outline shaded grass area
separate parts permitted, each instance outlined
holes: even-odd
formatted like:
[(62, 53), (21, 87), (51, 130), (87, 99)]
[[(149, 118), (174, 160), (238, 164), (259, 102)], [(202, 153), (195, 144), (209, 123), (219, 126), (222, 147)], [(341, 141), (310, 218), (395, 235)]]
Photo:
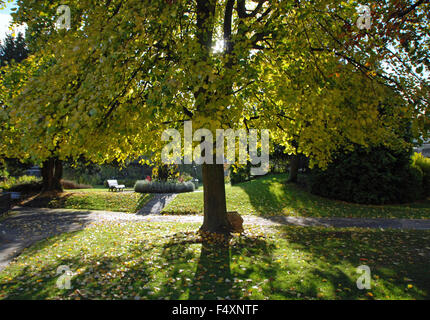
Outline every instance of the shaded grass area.
[(41, 195), (30, 200), (24, 203), (25, 206), (42, 208), (67, 209), (101, 210), (134, 213), (141, 209), (152, 197), (152, 196), (148, 194), (126, 193), (122, 192), (92, 191), (87, 191), (75, 190), (53, 195)]
[[(136, 223), (132, 224), (107, 224), (95, 226), (79, 232), (60, 235), (41, 242), (26, 250), (0, 274), (0, 299), (222, 299), (428, 299), (430, 292), (429, 248), (430, 231), (375, 231), (347, 229), (340, 230), (317, 228), (287, 227), (248, 230), (246, 235), (233, 237), (228, 247), (211, 244), (202, 244), (194, 231), (199, 227), (194, 224), (155, 224)], [(355, 269), (364, 263), (371, 268), (371, 290), (358, 290), (356, 283), (359, 276)], [(72, 272), (71, 289), (58, 289), (56, 283), (59, 278), (57, 272), (58, 266), (68, 266)]]
[[(426, 219), (430, 218), (430, 200), (411, 204), (401, 205), (371, 206), (354, 204), (324, 198), (311, 194), (302, 188), (294, 184), (286, 184), (287, 176), (283, 175), (272, 175), (234, 186), (226, 185), (227, 210), (236, 211), (243, 215), (274, 216), (279, 215), (313, 217), (340, 217), (363, 218), (393, 218)], [(162, 211), (167, 214), (201, 214), (203, 210), (203, 193), (180, 194)]]

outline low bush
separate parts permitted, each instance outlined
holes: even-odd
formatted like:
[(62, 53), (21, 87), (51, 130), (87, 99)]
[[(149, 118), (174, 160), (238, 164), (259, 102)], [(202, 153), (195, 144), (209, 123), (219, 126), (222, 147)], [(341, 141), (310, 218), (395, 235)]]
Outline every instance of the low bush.
[(315, 194), (329, 198), (363, 204), (383, 204), (411, 202), (423, 199), (423, 170), (419, 169), (411, 164), (409, 151), (395, 152), (381, 147), (368, 150), (357, 148), (354, 152), (347, 154), (339, 154), (332, 163), (328, 166), (327, 170), (315, 169), (311, 171), (308, 181), (309, 191)]
[(17, 178), (13, 177), (9, 177), (0, 183), (0, 189), (3, 189), (7, 191), (14, 192), (21, 192), (25, 193), (30, 192), (39, 192), (42, 188), (41, 178), (36, 177), (32, 176), (22, 176)]
[(251, 164), (249, 161), (246, 166), (242, 166), (236, 167), (238, 166), (232, 165), (230, 168), (230, 181), (231, 185), (236, 185), (236, 184), (248, 181), (251, 179), (251, 171), (250, 173), (251, 168)]
[(181, 183), (169, 182), (151, 181), (145, 180), (138, 180), (134, 186), (135, 192), (142, 193), (180, 193), (193, 192), (195, 189), (195, 185), (191, 182), (185, 182)]
[(37, 193), (41, 191), (42, 191), (43, 186), (41, 181), (37, 182), (33, 182), (27, 183), (17, 184), (8, 189), (7, 191), (12, 192), (18, 192), (26, 194), (27, 193)]
[(194, 178), (189, 174), (185, 172), (181, 172), (180, 177), (177, 179), (184, 182), (192, 181)]
[(412, 166), (421, 170), (423, 177), (423, 190), (425, 197), (430, 196), (430, 158), (428, 158), (424, 157), (421, 153), (415, 153), (412, 157)]

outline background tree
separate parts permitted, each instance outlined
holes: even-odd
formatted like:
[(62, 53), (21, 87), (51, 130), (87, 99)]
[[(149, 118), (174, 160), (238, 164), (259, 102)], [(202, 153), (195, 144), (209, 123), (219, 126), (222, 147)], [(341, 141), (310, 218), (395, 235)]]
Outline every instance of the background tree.
[[(415, 135), (426, 135), (425, 127), (428, 123), (427, 109), (429, 98), (428, 79), (417, 74), (426, 70), (428, 53), (418, 49), (418, 45), (428, 46), (429, 1), (380, 1), (373, 9), (374, 28), (369, 30), (356, 28), (357, 8), (361, 1), (333, 2), (328, 0), (308, 1), (183, 0), (173, 1), (110, 0), (102, 1), (66, 1), (72, 12), (72, 29), (54, 31), (55, 11), (61, 1), (39, 1), (21, 0), (14, 21), (27, 23), (36, 40), (31, 43), (41, 49), (36, 55), (54, 60), (50, 66), (27, 82), (25, 86), (8, 101), (18, 109), (11, 120), (23, 132), (27, 132), (24, 143), (41, 157), (54, 152), (61, 157), (75, 158), (83, 155), (95, 162), (138, 158), (143, 154), (158, 156), (163, 144), (160, 134), (167, 128), (181, 129), (184, 121), (192, 120), (195, 129), (258, 128), (270, 129), (272, 140), (286, 147), (288, 154), (301, 153), (309, 157), (312, 165), (327, 166), (335, 152), (341, 148), (351, 149), (353, 145), (381, 144), (399, 147), (394, 129), (399, 118), (412, 118)], [(223, 165), (205, 164), (203, 168), (204, 200), (204, 216), (203, 231), (229, 233), (230, 227), (226, 213)], [(402, 93), (403, 105), (390, 117), (380, 117), (378, 110), (387, 85)], [(393, 22), (402, 21), (411, 35), (410, 47), (406, 46), (402, 29), (392, 27)], [(398, 56), (393, 58), (400, 68), (387, 71), (384, 67), (393, 53)]]
[[(42, 183), (43, 191), (62, 191), (61, 180), (63, 172), (63, 165), (62, 160), (55, 156), (55, 152), (47, 158), (40, 159), (36, 156), (31, 157), (32, 152), (27, 147), (29, 145), (21, 140), (35, 133), (30, 130), (18, 130), (10, 120), (18, 109), (13, 106), (8, 106), (3, 103), (1, 113), (4, 120), (1, 131), (5, 137), (3, 149), (8, 148), (3, 154), (8, 155), (17, 159), (21, 162), (26, 162), (41, 163)], [(20, 32), (16, 38), (12, 35), (8, 35), (5, 40), (4, 44), (0, 45), (0, 66), (2, 67), (1, 74), (2, 93), (0, 96), (0, 102), (5, 101), (12, 97), (14, 93), (18, 91), (31, 76), (40, 72), (43, 65), (33, 58), (29, 61), (25, 61), (28, 57), (30, 52), (27, 47), (23, 34)], [(38, 127), (47, 130), (43, 122), (39, 121)], [(52, 131), (48, 134), (53, 135)], [(51, 138), (55, 139), (55, 136)]]
[(19, 63), (28, 57), (29, 52), (27, 48), (23, 34), (19, 32), (16, 38), (11, 34), (7, 35), (3, 43), (0, 43), (0, 66), (4, 66), (7, 63), (14, 61)]
[[(5, 39), (0, 43), (0, 67), (4, 67), (6, 64), (13, 63), (19, 63), (28, 57), (28, 50), (22, 33), (18, 33), (18, 37), (15, 37), (11, 34), (7, 35)], [(15, 175), (24, 171), (24, 169), (28, 169), (28, 165), (23, 164), (17, 159), (13, 159), (10, 158), (6, 159), (0, 159), (4, 166), (8, 170), (10, 174)], [(4, 107), (0, 98), (0, 105), (2, 105), (2, 110)]]

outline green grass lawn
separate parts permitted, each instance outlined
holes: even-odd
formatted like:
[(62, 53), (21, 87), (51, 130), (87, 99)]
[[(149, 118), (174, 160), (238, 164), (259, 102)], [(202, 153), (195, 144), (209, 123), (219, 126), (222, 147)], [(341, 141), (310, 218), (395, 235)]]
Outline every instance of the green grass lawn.
[[(317, 228), (287, 227), (248, 230), (247, 236), (233, 237), (229, 248), (199, 243), (194, 231), (199, 226), (192, 224), (158, 224), (135, 223), (96, 225), (80, 232), (65, 234), (42, 241), (27, 249), (0, 274), (0, 299), (240, 299), (430, 299), (430, 270), (428, 266), (430, 255), (430, 231), (390, 231), (347, 229), (340, 230)], [(358, 290), (356, 283), (359, 275), (356, 268), (363, 264), (369, 266), (371, 271), (371, 290)], [(59, 276), (57, 270), (59, 266), (68, 266), (72, 272), (71, 289), (57, 289), (56, 282)]]
[(131, 193), (123, 192), (109, 192), (105, 190), (93, 189), (83, 189), (81, 190), (69, 190), (59, 195), (52, 197), (38, 197), (26, 203), (25, 206), (52, 208), (77, 209), (114, 211), (121, 212), (135, 213), (140, 209), (150, 200), (152, 196), (148, 194)]
[[(371, 206), (352, 204), (328, 199), (313, 195), (294, 184), (286, 184), (287, 175), (272, 175), (234, 186), (226, 185), (227, 207), (229, 211), (237, 211), (243, 215), (273, 216), (278, 215), (314, 217), (394, 218), (430, 218), (430, 201), (405, 205)], [(203, 193), (190, 193), (178, 195), (162, 212), (171, 214), (201, 214), (203, 210)]]

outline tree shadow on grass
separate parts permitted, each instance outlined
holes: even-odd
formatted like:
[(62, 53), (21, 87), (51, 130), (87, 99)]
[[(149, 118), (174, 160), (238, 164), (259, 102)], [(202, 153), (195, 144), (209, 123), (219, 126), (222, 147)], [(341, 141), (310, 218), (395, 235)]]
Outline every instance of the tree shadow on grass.
[[(176, 262), (187, 261), (190, 257), (187, 253), (186, 247), (192, 245), (198, 245), (200, 248), (200, 253), (192, 279), (190, 283), (185, 283), (185, 287), (188, 287), (188, 300), (195, 300), (238, 299), (242, 298), (242, 291), (240, 286), (236, 285), (238, 281), (244, 282), (250, 277), (251, 273), (257, 272), (261, 277), (275, 279), (277, 270), (270, 267), (254, 266), (259, 270), (251, 269), (244, 270), (240, 273), (232, 273), (232, 261), (237, 260), (241, 255), (256, 256), (263, 257), (268, 261), (272, 261), (271, 253), (275, 247), (263, 239), (243, 236), (238, 237), (232, 240), (229, 244), (223, 243), (214, 243), (204, 242), (197, 238), (189, 238), (189, 234), (180, 233), (173, 236), (165, 248), (172, 252)], [(171, 275), (174, 277), (181, 275), (178, 272), (179, 267), (175, 267)]]
[[(303, 274), (304, 282), (300, 284), (302, 295), (326, 299), (380, 299), (428, 299), (430, 294), (430, 273), (428, 266), (430, 251), (426, 246), (426, 239), (430, 239), (430, 234), (423, 231), (402, 232), (391, 230), (344, 229), (340, 230), (319, 228), (293, 227), (279, 227), (282, 235), (288, 242), (288, 246), (304, 254), (307, 265), (307, 271)], [(362, 274), (357, 272), (357, 266), (368, 265), (371, 271), (371, 288), (367, 290), (360, 290), (357, 286), (357, 281)], [(294, 272), (301, 270), (297, 265)]]
[[(182, 287), (188, 290), (188, 300), (212, 300), (218, 297), (226, 297), (232, 294), (232, 285), (230, 267), (230, 249), (229, 245), (204, 242), (196, 233), (181, 233), (171, 236), (169, 241), (165, 244), (163, 255), (169, 255), (175, 263), (172, 267), (170, 274), (171, 278), (176, 279), (180, 279)], [(182, 273), (185, 266), (191, 259), (197, 267), (188, 277), (184, 277)], [(175, 299), (179, 299), (179, 294), (171, 294), (175, 292), (170, 286), (163, 289), (166, 293), (170, 292), (170, 298)], [(200, 254), (198, 258), (195, 255), (200, 247)]]
[(51, 192), (53, 193), (35, 194), (28, 194), (24, 195), (19, 204), (19, 205), (27, 207), (36, 208), (51, 208), (53, 203), (57, 204), (57, 208), (61, 208), (66, 203), (68, 198), (72, 197), (72, 193), (65, 193)]
[(311, 216), (319, 216), (320, 212), (323, 208), (316, 203), (323, 201), (325, 204), (327, 201), (316, 196), (308, 194), (305, 190), (303, 190), (293, 183), (287, 183), (287, 177), (284, 173), (277, 175), (272, 175), (258, 179), (245, 183), (235, 185), (242, 189), (248, 195), (250, 203), (254, 210), (255, 214), (264, 218), (274, 216), (290, 215)]
[[(279, 227), (275, 237), (247, 236), (234, 237), (228, 247), (207, 243), (203, 244), (194, 232), (183, 232), (163, 237), (148, 238), (145, 233), (138, 237), (130, 236), (131, 229), (123, 229), (129, 238), (126, 242), (121, 236), (113, 236), (118, 232), (116, 228), (96, 232), (82, 231), (61, 235), (38, 243), (25, 252), (24, 260), (19, 260), (5, 273), (0, 274), (1, 295), (8, 299), (44, 299), (49, 298), (76, 299), (185, 299), (371, 299), (367, 290), (358, 290), (356, 283), (359, 275), (356, 271), (357, 267), (364, 264), (371, 268), (373, 298), (407, 298), (428, 299), (430, 291), (430, 276), (428, 265), (430, 254), (428, 247), (430, 233), (423, 231), (409, 232), (354, 229), (339, 230), (319, 228)], [(69, 266), (74, 273), (71, 290), (60, 290), (56, 288), (57, 268), (63, 265)], [(80, 237), (80, 232), (88, 232), (84, 237)]]
[[(58, 237), (53, 237), (39, 242), (25, 250), (26, 259), (32, 261), (23, 268), (11, 271), (8, 275), (4, 275), (0, 286), (4, 294), (3, 299), (29, 299), (33, 300), (50, 299), (118, 299), (123, 298), (123, 292), (127, 290), (138, 294), (139, 288), (144, 287), (151, 278), (150, 273), (150, 268), (142, 258), (138, 264), (124, 269), (124, 259), (123, 255), (113, 256), (108, 256), (108, 247), (97, 255), (85, 256), (86, 251), (92, 248), (81, 248), (66, 255), (56, 255), (48, 259), (38, 256), (42, 250), (50, 250), (60, 243), (66, 243), (83, 231), (64, 233)], [(58, 288), (57, 282), (61, 276), (65, 275), (59, 268), (64, 266), (72, 271), (71, 288)], [(129, 251), (131, 256), (138, 257), (145, 251), (149, 250), (149, 246), (142, 250), (135, 245)], [(140, 291), (145, 293), (150, 290), (145, 289)], [(16, 263), (23, 263), (19, 259)], [(130, 285), (134, 290), (129, 290)], [(127, 298), (133, 299), (133, 295)]]
[[(188, 299), (192, 300), (203, 299), (249, 299), (273, 297), (280, 299), (296, 298), (295, 291), (287, 290), (282, 282), (283, 265), (275, 261), (273, 255), (275, 244), (261, 237), (245, 236), (236, 237), (227, 245), (204, 243), (193, 233), (178, 233), (167, 238), (159, 253), (153, 256), (154, 250), (161, 246), (142, 239), (127, 244), (126, 254), (109, 256), (109, 245), (97, 254), (86, 255), (86, 247), (80, 247), (68, 254), (69, 244), (62, 252), (67, 254), (61, 256), (50, 253), (51, 259), (47, 259), (39, 252), (53, 248), (59, 243), (70, 242), (71, 238), (79, 235), (79, 231), (48, 239), (29, 248), (26, 257), (29, 264), (9, 275), (12, 277), (0, 284), (8, 299), (132, 299), (136, 297), (153, 300), (164, 299)], [(75, 274), (71, 283), (73, 288), (61, 290), (55, 286), (58, 279), (57, 269), (61, 266), (68, 266)], [(251, 296), (252, 286), (265, 289), (265, 296)], [(318, 289), (310, 284), (304, 293), (312, 297)], [(129, 261), (133, 261), (133, 265), (127, 265)]]
[(212, 300), (218, 297), (225, 299), (225, 298), (234, 294), (235, 293), (232, 287), (232, 278), (230, 266), (230, 250), (228, 245), (222, 245), (202, 243), (200, 256), (194, 278), (194, 285), (189, 292), (189, 300), (196, 300), (200, 299), (205, 300)]

